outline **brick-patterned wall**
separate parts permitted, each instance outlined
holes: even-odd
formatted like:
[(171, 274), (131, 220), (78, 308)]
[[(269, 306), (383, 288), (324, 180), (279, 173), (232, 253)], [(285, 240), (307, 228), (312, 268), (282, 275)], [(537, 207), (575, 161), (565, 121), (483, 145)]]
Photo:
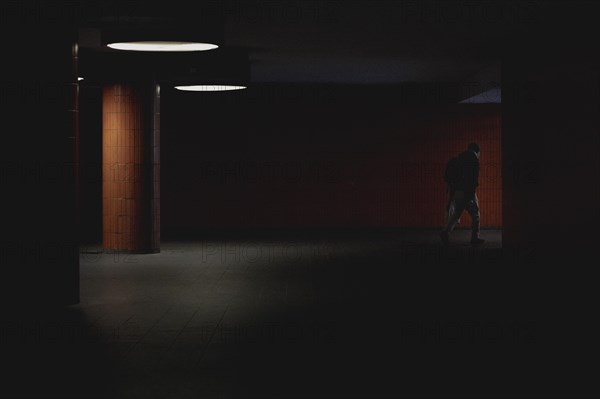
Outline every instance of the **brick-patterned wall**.
[(159, 247), (159, 219), (160, 215), (159, 202), (159, 126), (154, 119), (159, 117), (159, 104), (156, 94), (148, 88), (132, 84), (106, 84), (103, 89), (103, 162), (102, 166), (103, 184), (102, 190), (103, 206), (103, 244), (105, 249), (122, 250), (138, 252), (156, 252)]

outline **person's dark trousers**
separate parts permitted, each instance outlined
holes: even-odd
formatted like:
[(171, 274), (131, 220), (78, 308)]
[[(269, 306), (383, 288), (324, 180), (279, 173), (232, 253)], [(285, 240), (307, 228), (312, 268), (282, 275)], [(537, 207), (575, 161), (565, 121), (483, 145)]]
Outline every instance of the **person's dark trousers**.
[(454, 211), (449, 216), (446, 227), (444, 231), (448, 233), (452, 232), (464, 210), (468, 211), (472, 219), (472, 234), (471, 241), (478, 239), (480, 234), (480, 216), (478, 199), (476, 194), (465, 193), (464, 191), (455, 191), (453, 196), (454, 206)]
[[(444, 223), (447, 224), (452, 215), (454, 214), (455, 210), (455, 203), (453, 197), (454, 193), (451, 193), (449, 197), (448, 204), (447, 202), (445, 213)], [(457, 224), (460, 224), (460, 215), (457, 221)]]

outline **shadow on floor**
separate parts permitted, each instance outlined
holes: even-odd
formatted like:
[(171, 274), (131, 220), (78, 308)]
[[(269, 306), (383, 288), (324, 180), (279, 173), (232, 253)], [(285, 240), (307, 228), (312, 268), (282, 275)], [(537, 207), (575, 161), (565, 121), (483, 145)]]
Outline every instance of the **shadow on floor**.
[(540, 328), (539, 301), (532, 289), (534, 274), (525, 272), (536, 260), (533, 253), (502, 251), (500, 231), (484, 230), (485, 245), (475, 248), (462, 243), (468, 241), (468, 231), (456, 231), (452, 245), (443, 247), (435, 231), (387, 231), (304, 234), (267, 234), (165, 241), (159, 255), (110, 254), (90, 245), (81, 250), (81, 304), (64, 309), (26, 314), (17, 313), (3, 322), (4, 358), (11, 366), (2, 392), (4, 396), (49, 396), (171, 398), (202, 397), (247, 397), (514, 396), (561, 392), (587, 376), (562, 373), (564, 380), (547, 378), (558, 371)]

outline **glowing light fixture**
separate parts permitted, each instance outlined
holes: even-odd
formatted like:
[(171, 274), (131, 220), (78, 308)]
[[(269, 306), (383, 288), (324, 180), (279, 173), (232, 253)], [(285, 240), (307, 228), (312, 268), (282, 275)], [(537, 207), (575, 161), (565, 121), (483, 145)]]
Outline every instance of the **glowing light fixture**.
[(226, 91), (246, 89), (246, 86), (222, 85), (185, 85), (181, 86), (175, 86), (176, 90), (187, 91)]
[(85, 79), (82, 77), (78, 77), (78, 81), (81, 81)]
[(171, 41), (133, 41), (131, 42), (119, 42), (106, 44), (108, 47), (119, 50), (138, 51), (172, 52), (204, 51), (218, 48), (218, 46), (210, 43), (191, 42)]

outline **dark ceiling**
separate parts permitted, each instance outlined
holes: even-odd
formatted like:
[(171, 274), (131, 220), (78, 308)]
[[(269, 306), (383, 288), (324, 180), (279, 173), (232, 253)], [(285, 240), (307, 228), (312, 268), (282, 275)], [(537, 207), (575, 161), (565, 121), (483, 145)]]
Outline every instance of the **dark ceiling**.
[[(217, 41), (221, 48), (204, 54), (184, 55), (179, 57), (180, 72), (197, 72), (212, 63), (219, 70), (227, 69), (227, 64), (247, 59), (246, 74), (251, 83), (329, 83), (352, 84), (392, 84), (408, 82), (463, 82), (480, 75), (499, 82), (500, 38), (507, 26), (527, 22), (528, 10), (517, 3), (499, 5), (495, 2), (433, 1), (328, 1), (309, 0), (305, 1), (103, 2), (86, 3), (81, 13), (84, 17), (80, 23), (80, 45), (83, 51), (82, 66), (85, 71), (85, 57), (109, 57), (118, 51), (101, 47), (107, 37), (117, 31), (141, 31), (150, 29), (167, 32), (184, 29), (197, 40), (203, 37)], [(99, 63), (96, 58), (86, 65)], [(176, 62), (166, 61), (172, 67)]]

